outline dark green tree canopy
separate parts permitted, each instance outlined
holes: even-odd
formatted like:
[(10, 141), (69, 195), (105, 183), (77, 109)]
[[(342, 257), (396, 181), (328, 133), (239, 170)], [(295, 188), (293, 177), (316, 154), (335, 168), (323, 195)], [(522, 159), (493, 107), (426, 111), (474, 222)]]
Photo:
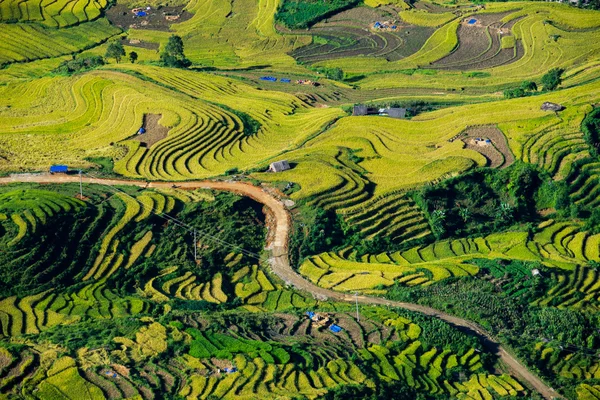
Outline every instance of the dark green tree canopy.
[(106, 59), (107, 58), (114, 58), (117, 63), (119, 63), (122, 57), (126, 55), (124, 48), (121, 42), (117, 41), (114, 41), (109, 44), (105, 54)]
[(562, 80), (561, 76), (564, 71), (562, 68), (553, 68), (541, 78), (541, 82), (545, 91), (554, 90), (561, 84)]
[(188, 67), (192, 63), (185, 57), (184, 50), (184, 46), (183, 41), (181, 37), (176, 35), (172, 35), (169, 40), (160, 56), (161, 62), (164, 65), (170, 67), (175, 67), (179, 68)]

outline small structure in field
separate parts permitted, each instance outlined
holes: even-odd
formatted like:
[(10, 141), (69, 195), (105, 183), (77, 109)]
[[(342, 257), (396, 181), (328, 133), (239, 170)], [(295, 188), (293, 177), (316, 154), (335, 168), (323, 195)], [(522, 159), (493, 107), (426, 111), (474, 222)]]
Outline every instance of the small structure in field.
[(387, 116), (393, 118), (405, 118), (406, 116), (407, 108), (390, 107), (392, 108), (379, 108), (369, 107), (365, 105), (357, 105), (353, 107), (353, 116), (361, 116), (372, 115)]
[(474, 25), (478, 22), (477, 19), (471, 18), (473, 19), (468, 20), (467, 24), (470, 25)]
[(312, 322), (315, 325), (319, 327), (327, 326), (331, 323), (331, 319), (328, 313), (321, 313), (309, 311), (310, 312), (306, 312), (306, 314)]
[(405, 108), (388, 108), (382, 115), (386, 115), (391, 118), (405, 118), (406, 116), (407, 109)]
[(541, 107), (542, 110), (545, 111), (552, 111), (556, 112), (561, 111), (565, 109), (565, 107), (559, 104), (554, 103), (550, 102), (544, 102)]
[(532, 276), (541, 276), (541, 273), (539, 269), (532, 269), (531, 274), (532, 272)]
[(66, 165), (52, 165), (50, 168), (50, 172), (51, 174), (58, 173), (67, 173), (68, 171), (68, 166)]
[(287, 170), (291, 168), (287, 160), (281, 160), (283, 161), (279, 161), (271, 163), (269, 168), (269, 172), (281, 172)]
[(353, 116), (360, 116), (373, 115), (378, 113), (378, 111), (376, 108), (365, 106), (367, 105), (357, 105), (353, 107)]

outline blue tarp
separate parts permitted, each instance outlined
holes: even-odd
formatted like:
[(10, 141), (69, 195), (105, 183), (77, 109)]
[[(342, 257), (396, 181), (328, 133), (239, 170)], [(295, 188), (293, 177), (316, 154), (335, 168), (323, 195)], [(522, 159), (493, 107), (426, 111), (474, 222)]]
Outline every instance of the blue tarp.
[(287, 78), (284, 78), (280, 79), (281, 82), (286, 83), (290, 83), (291, 81), (291, 79)]
[(378, 28), (382, 25), (381, 24), (380, 22), (376, 22), (374, 25), (375, 28)]
[(226, 368), (223, 370), (227, 373), (232, 373), (237, 372), (237, 368), (233, 367), (231, 368)]
[(329, 328), (332, 332), (337, 333), (341, 332), (342, 330), (342, 328), (334, 324), (332, 324)]
[(147, 14), (145, 11), (138, 11), (137, 13), (136, 11), (136, 16), (140, 17), (144, 17), (148, 15)]
[(269, 76), (264, 76), (259, 78), (260, 80), (276, 82), (277, 80), (277, 78)]
[(486, 139), (485, 142), (487, 143), (491, 143), (491, 140), (490, 139)]
[(306, 315), (310, 318), (313, 318), (315, 314), (313, 313), (315, 312), (309, 311), (305, 313), (307, 314)]
[(68, 172), (68, 166), (64, 165), (52, 165), (50, 168), (50, 172), (53, 173), (64, 173)]
[(472, 25), (478, 22), (477, 21), (476, 19), (470, 19), (468, 22), (468, 24)]
[(146, 132), (145, 128), (141, 127), (138, 131), (138, 134), (142, 134), (146, 133)]
[(394, 29), (394, 30), (398, 28), (396, 27), (398, 26), (394, 25), (390, 28), (393, 29)]

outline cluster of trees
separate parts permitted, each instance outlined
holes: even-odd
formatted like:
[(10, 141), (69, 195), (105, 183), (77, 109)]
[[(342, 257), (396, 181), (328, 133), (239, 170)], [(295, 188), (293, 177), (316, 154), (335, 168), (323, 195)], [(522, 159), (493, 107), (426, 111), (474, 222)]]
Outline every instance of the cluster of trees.
[(508, 89), (503, 92), (505, 98), (509, 99), (514, 98), (523, 97), (531, 94), (537, 92), (538, 88), (536, 83), (532, 81), (524, 81), (519, 88)]
[[(553, 68), (541, 77), (542, 90), (543, 92), (555, 90), (562, 82), (562, 75), (565, 69), (559, 68)], [(538, 93), (538, 85), (532, 81), (524, 81), (519, 88), (506, 89), (503, 93), (505, 98), (509, 99), (527, 96)]]
[(600, 108), (595, 108), (592, 112), (588, 114), (584, 120), (583, 120), (581, 128), (584, 135), (584, 138), (590, 147), (590, 153), (595, 157), (599, 156), (598, 149), (600, 146)]
[[(191, 61), (187, 59), (184, 53), (184, 46), (182, 38), (176, 35), (172, 35), (169, 39), (162, 52), (160, 55), (160, 62), (163, 66), (181, 68), (189, 67), (191, 65)], [(113, 58), (117, 64), (120, 60), (127, 55), (123, 45), (120, 41), (114, 41), (109, 44), (105, 53), (105, 58)], [(128, 55), (129, 61), (134, 64), (138, 59), (138, 55), (135, 51), (131, 51)]]
[(518, 221), (523, 222), (532, 221), (537, 218), (538, 205), (542, 204), (546, 207), (554, 206), (558, 195), (563, 192), (556, 190), (546, 190), (545, 186), (553, 183), (548, 175), (529, 164), (518, 162), (503, 170), (477, 169), (461, 176), (444, 181), (434, 186), (424, 186), (421, 190), (412, 193), (412, 197), (428, 216), (434, 234), (439, 238), (447, 237), (451, 234), (457, 236), (486, 233), (507, 227)]
[(68, 75), (79, 72), (96, 68), (105, 64), (104, 59), (100, 56), (90, 56), (83, 58), (79, 58), (74, 57), (70, 60), (64, 61), (53, 71), (55, 73)]
[[(108, 46), (105, 55), (106, 58), (114, 58), (118, 64), (124, 56), (125, 58), (126, 54), (125, 49), (120, 41), (112, 41)], [(135, 51), (131, 51), (128, 56), (131, 63), (135, 63), (138, 59), (138, 55)]]

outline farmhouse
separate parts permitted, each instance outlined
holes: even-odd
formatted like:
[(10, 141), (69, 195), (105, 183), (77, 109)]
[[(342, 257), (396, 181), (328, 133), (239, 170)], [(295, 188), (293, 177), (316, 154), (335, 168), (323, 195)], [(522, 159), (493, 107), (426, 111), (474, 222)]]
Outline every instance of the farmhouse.
[(290, 166), (287, 160), (281, 160), (283, 161), (279, 161), (271, 163), (269, 169), (270, 172), (280, 172), (291, 169), (290, 168)]
[(360, 116), (373, 115), (388, 116), (392, 118), (405, 118), (407, 110), (406, 108), (399, 108), (395, 107), (389, 108), (379, 108), (369, 107), (365, 105), (358, 105), (353, 107), (353, 116)]
[(548, 102), (544, 102), (541, 107), (542, 110), (545, 111), (555, 111), (555, 112), (564, 110), (566, 108), (565, 107), (559, 104)]

